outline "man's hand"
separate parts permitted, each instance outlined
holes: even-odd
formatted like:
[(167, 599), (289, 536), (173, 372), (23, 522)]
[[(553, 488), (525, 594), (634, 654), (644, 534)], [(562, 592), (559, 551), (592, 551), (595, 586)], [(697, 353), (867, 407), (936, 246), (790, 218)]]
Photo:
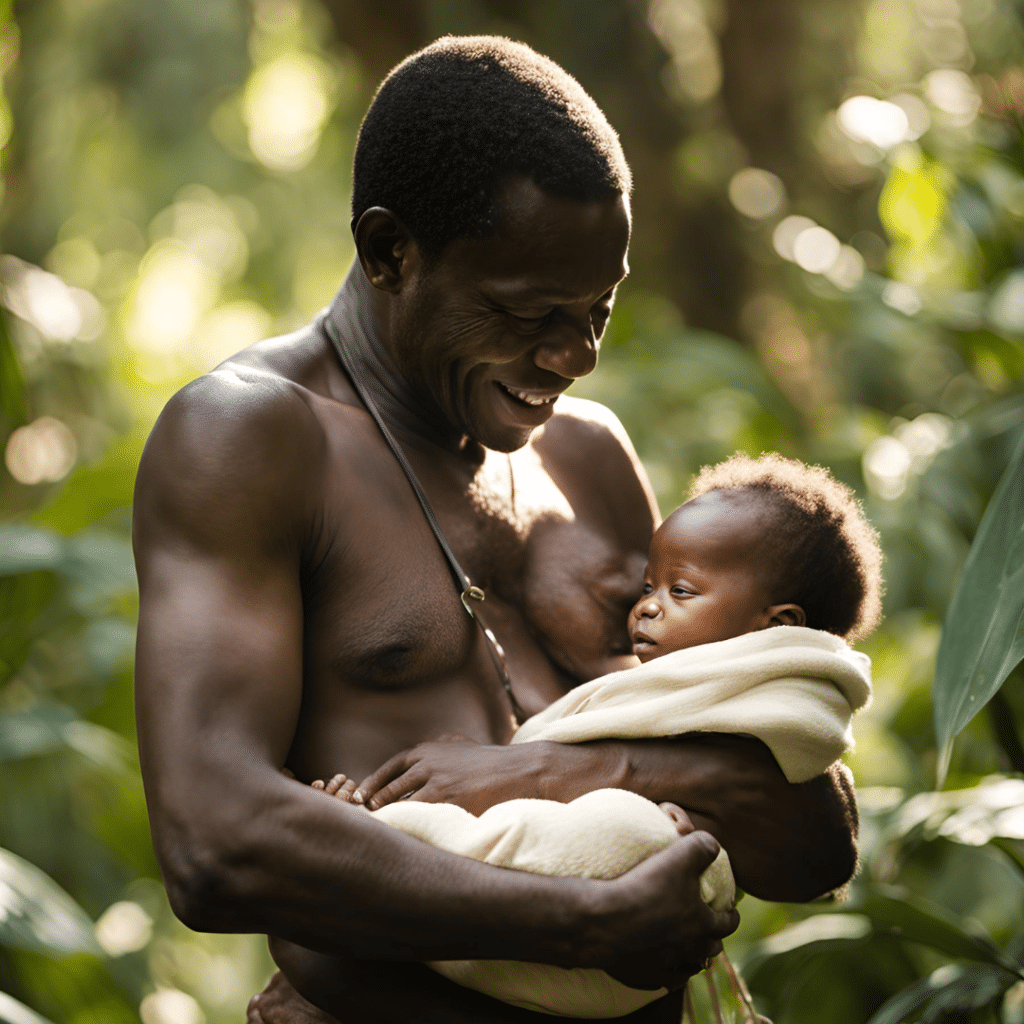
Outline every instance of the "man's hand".
[(706, 968), (711, 959), (722, 950), (721, 939), (738, 928), (739, 916), (737, 911), (715, 912), (700, 897), (699, 877), (717, 856), (720, 846), (707, 832), (692, 832), (660, 853), (648, 859), (610, 885), (609, 891), (614, 899), (624, 899), (622, 909), (611, 915), (615, 949), (622, 950), (601, 966), (614, 977), (631, 987), (679, 989), (693, 975)]
[(515, 798), (539, 796), (542, 771), (540, 761), (541, 743), (507, 746), (478, 744), (460, 737), (447, 736), (437, 741), (422, 743), (393, 757), (350, 792), (351, 802), (364, 803), (372, 811), (403, 798), (410, 798), (421, 801), (454, 803), (475, 814), (479, 814), (494, 804)]

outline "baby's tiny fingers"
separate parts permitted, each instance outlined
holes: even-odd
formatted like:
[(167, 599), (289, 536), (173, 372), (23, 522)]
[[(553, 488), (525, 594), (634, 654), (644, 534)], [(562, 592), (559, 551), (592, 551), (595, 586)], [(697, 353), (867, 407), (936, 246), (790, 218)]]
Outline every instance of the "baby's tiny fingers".
[(311, 782), (311, 788), (321, 790), (325, 790), (325, 784), (323, 780), (318, 779)]
[(356, 787), (355, 779), (348, 779), (344, 784), (337, 794), (338, 798), (345, 800), (347, 802), (353, 802), (353, 797)]
[(332, 796), (336, 795), (343, 785), (347, 780), (347, 776), (343, 774), (335, 774), (326, 785), (326, 793)]

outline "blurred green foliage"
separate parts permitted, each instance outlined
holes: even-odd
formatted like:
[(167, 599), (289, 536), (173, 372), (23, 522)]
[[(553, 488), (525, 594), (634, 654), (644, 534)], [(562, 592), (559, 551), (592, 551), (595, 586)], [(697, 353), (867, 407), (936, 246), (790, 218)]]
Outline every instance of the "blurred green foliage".
[[(128, 538), (132, 487), (141, 446), (158, 411), (176, 388), (250, 342), (298, 326), (330, 300), (352, 257), (348, 217), (349, 168), (357, 123), (380, 76), (411, 49), (444, 32), (499, 32), (528, 41), (576, 74), (619, 127), (636, 175), (633, 274), (621, 294), (597, 370), (576, 391), (608, 403), (624, 420), (668, 512), (698, 466), (732, 454), (773, 449), (828, 466), (861, 494), (887, 554), (886, 622), (863, 647), (874, 660), (876, 694), (851, 757), (863, 810), (861, 871), (847, 904), (799, 908), (745, 901), (742, 927), (730, 944), (761, 1010), (779, 1024), (938, 1021), (1024, 1023), (1024, 747), (1024, 672), (1019, 668), (1022, 552), (1021, 449), (1024, 420), (1024, 33), (1018, 0), (561, 0), (413, 0), (374, 6), (351, 0), (146, 0), (40, 0), (16, 6), (0, 1), (0, 445), (0, 1007), (1, 1022), (196, 1024), (236, 1021), (270, 966), (258, 937), (193, 935), (173, 919), (157, 878), (134, 745), (130, 668), (136, 605)], [(956, 736), (944, 792), (935, 790), (942, 752)], [(950, 599), (975, 534), (979, 535), (955, 602)]]

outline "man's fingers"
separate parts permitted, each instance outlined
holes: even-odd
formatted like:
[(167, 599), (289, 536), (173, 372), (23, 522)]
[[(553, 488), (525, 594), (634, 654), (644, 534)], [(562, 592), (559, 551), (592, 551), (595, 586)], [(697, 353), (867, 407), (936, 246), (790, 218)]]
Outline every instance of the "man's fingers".
[(360, 783), (354, 792), (354, 802), (359, 803), (366, 802), (385, 785), (406, 771), (410, 765), (408, 756), (409, 752), (405, 751), (389, 760)]
[(388, 804), (414, 793), (420, 789), (427, 780), (413, 769), (405, 773), (398, 778), (379, 789), (375, 794), (367, 798), (366, 805), (370, 810), (376, 810)]
[(719, 843), (710, 833), (703, 831), (696, 831), (682, 837), (676, 846), (681, 849), (686, 848), (681, 857), (688, 867), (695, 871), (697, 877), (716, 859), (721, 848)]

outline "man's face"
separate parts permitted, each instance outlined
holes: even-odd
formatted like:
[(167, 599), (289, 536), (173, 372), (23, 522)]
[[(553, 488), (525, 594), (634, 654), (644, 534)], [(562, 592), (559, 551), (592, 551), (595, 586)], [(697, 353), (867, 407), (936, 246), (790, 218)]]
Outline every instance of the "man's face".
[(651, 540), (643, 594), (630, 613), (628, 626), (635, 654), (644, 662), (672, 651), (730, 638), (768, 626), (771, 618), (771, 597), (764, 567), (765, 521), (749, 497), (740, 492), (711, 491), (683, 505), (662, 524)]
[(484, 239), (460, 239), (447, 246), (434, 268), (416, 273), (406, 284), (392, 323), (393, 353), (400, 370), (418, 392), (431, 398), (451, 424), (485, 446), (498, 451), (515, 451), (552, 415), (556, 399), (575, 378), (589, 373), (596, 364), (598, 345), (612, 306), (615, 289), (627, 272), (626, 257), (630, 227), (628, 201), (622, 197), (588, 203), (551, 197), (527, 179), (517, 178), (498, 191), (494, 234)]

